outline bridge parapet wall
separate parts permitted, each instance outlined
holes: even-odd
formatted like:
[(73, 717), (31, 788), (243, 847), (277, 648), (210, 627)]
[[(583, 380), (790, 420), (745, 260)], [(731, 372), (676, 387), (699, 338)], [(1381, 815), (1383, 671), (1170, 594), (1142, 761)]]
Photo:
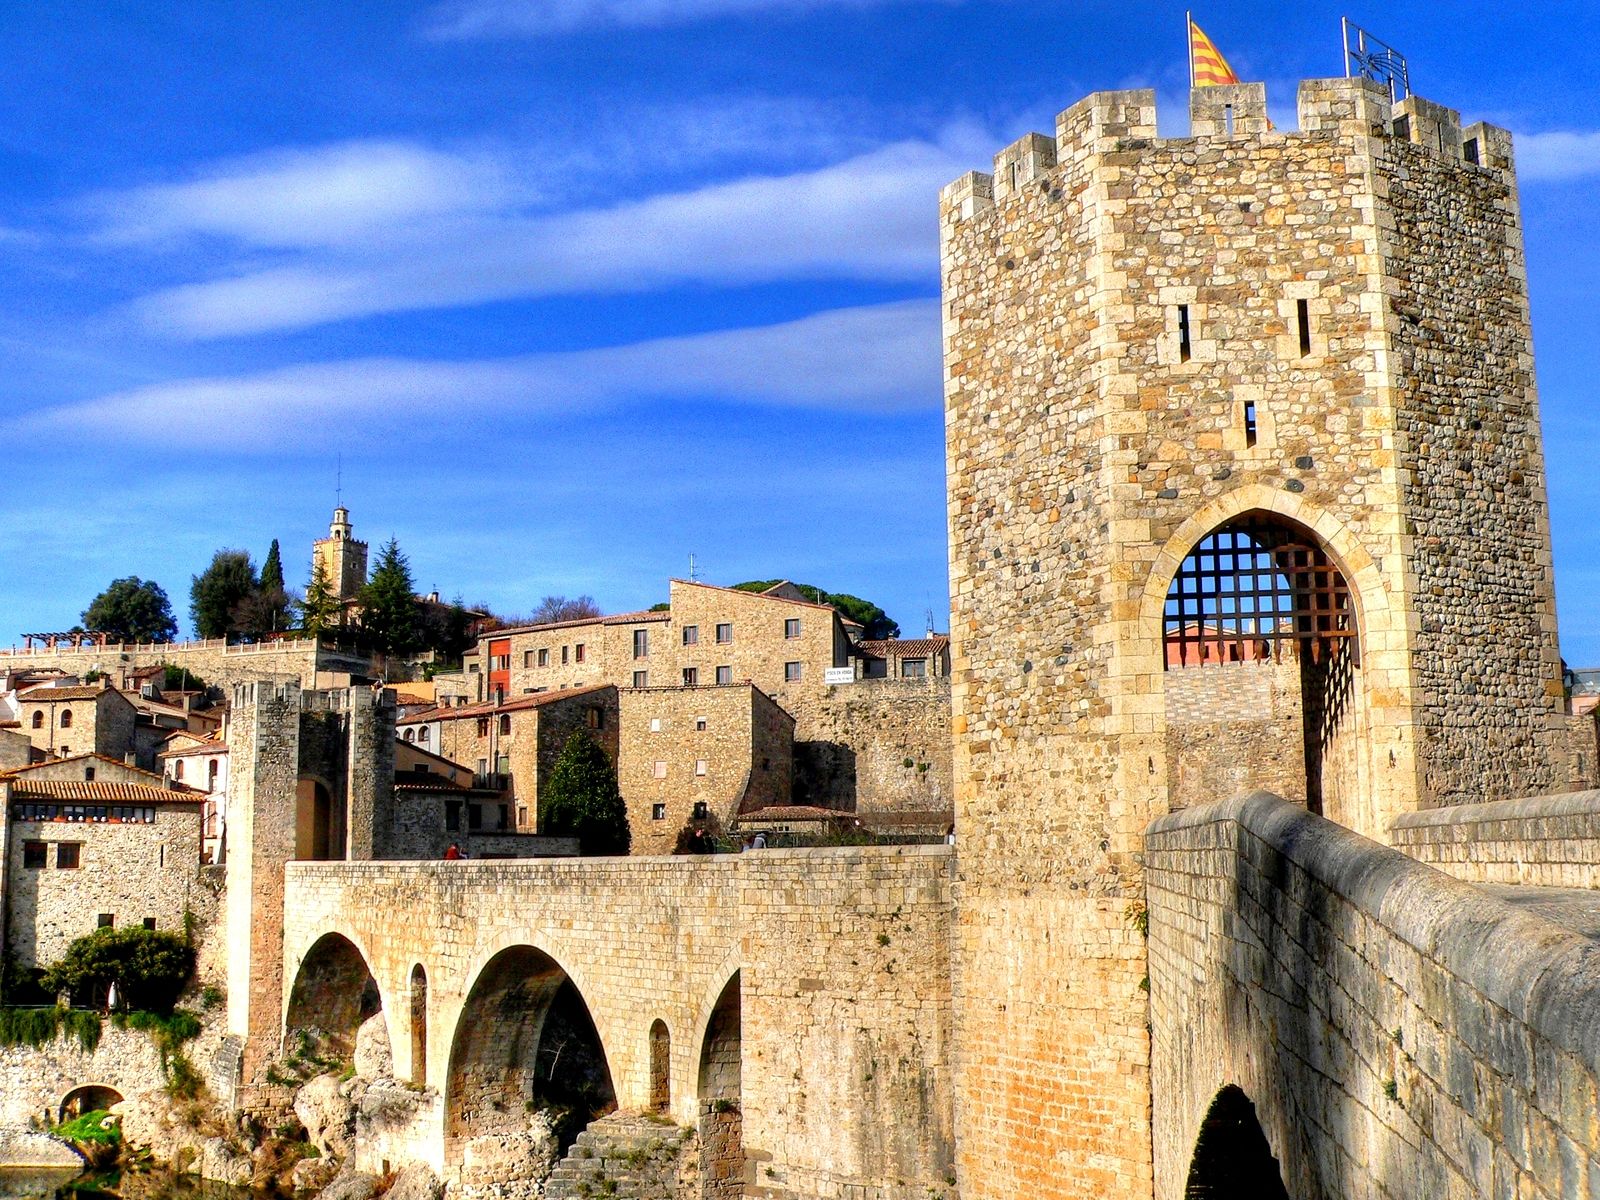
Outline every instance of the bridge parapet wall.
[(1600, 1184), (1594, 1117), (1600, 1092), (1600, 945), (1265, 793), (1160, 817), (1146, 832), (1156, 1198), (1182, 1198), (1203, 1117), (1222, 1087), (1234, 1084), (1250, 1097), (1290, 1195), (1301, 1197), (1543, 1197), (1594, 1195)]
[[(529, 945), (554, 959), (577, 986), (600, 1036), (620, 1107), (640, 1111), (652, 1102), (651, 1027), (659, 1019), (670, 1033), (669, 1115), (684, 1126), (696, 1123), (702, 1045), (717, 998), (736, 971), (740, 978), (743, 1142), (751, 1185), (782, 1189), (784, 1196), (908, 1200), (947, 1195), (954, 1154), (949, 945), (954, 854), (947, 846), (753, 852), (735, 856), (516, 861), (291, 863), (286, 870), (284, 1005), (305, 954), (327, 933), (341, 934), (359, 949), (379, 988), (399, 1077), (410, 1075), (409, 979), (419, 964), (427, 976), (426, 1083), (439, 1096), (451, 1087), (451, 1048), (478, 974), (500, 950)], [(447, 1169), (443, 1104), (430, 1131), (418, 1131), (411, 1145), (437, 1169)]]
[(1391, 826), (1391, 843), (1405, 854), (1466, 882), (1580, 888), (1600, 888), (1600, 789), (1565, 794), (1429, 809), (1400, 815)]

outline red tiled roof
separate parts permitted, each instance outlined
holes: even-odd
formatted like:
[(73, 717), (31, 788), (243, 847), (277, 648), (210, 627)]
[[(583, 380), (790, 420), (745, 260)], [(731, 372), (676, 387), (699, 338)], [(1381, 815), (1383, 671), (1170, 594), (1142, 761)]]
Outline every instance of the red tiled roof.
[(47, 701), (52, 702), (94, 699), (103, 694), (108, 694), (114, 690), (95, 685), (77, 686), (59, 686), (41, 685), (22, 692), (19, 698), (26, 701), (37, 702)]
[(611, 688), (612, 684), (599, 684), (584, 687), (552, 691), (516, 697), (497, 704), (492, 701), (456, 707), (438, 707), (411, 714), (397, 721), (397, 726), (427, 723), (434, 721), (492, 716), (510, 712), (533, 709), (555, 701), (585, 696)]
[(812, 806), (800, 805), (789, 805), (785, 806), (771, 806), (736, 815), (735, 822), (754, 821), (846, 821), (854, 819), (854, 814)]
[(143, 804), (186, 804), (199, 805), (203, 799), (203, 794), (187, 790), (181, 791), (144, 784), (84, 781), (15, 780), (12, 789), (12, 800), (46, 800), (84, 802), (127, 802)]
[(876, 657), (919, 657), (940, 654), (949, 647), (949, 635), (936, 635), (932, 637), (891, 639), (864, 639), (856, 643), (857, 648)]

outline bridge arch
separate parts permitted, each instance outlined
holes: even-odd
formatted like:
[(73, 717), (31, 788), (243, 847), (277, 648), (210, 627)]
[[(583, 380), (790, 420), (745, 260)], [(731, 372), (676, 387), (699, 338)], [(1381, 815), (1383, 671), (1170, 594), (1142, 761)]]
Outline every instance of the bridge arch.
[[(1159, 694), (1168, 803), (1174, 809), (1261, 787), (1292, 796), (1348, 827), (1370, 832), (1381, 818), (1369, 800), (1378, 727), (1396, 722), (1375, 711), (1373, 696), (1397, 690), (1375, 686), (1406, 672), (1402, 632), (1391, 627), (1391, 599), (1375, 560), (1349, 529), (1320, 508), (1280, 489), (1251, 484), (1219, 498), (1192, 515), (1166, 539), (1153, 562), (1140, 601), (1137, 636), (1122, 649), (1121, 673), (1131, 692)], [(1310, 611), (1337, 591), (1341, 628), (1312, 637)], [(1231, 622), (1234, 610), (1253, 612), (1255, 621)], [(1289, 628), (1281, 635), (1270, 628), (1275, 612)], [(1249, 634), (1239, 638), (1233, 625), (1250, 625)], [(1391, 742), (1389, 766), (1397, 762)]]
[(64, 1122), (86, 1113), (108, 1109), (114, 1104), (121, 1102), (125, 1098), (118, 1089), (102, 1083), (79, 1084), (66, 1092), (57, 1106), (57, 1120)]
[(741, 1196), (746, 1164), (742, 1143), (742, 1023), (741, 972), (736, 969), (723, 985), (703, 1025), (697, 1062), (696, 1100), (701, 1147), (701, 1176), (706, 1196)]
[(1254, 1105), (1243, 1090), (1232, 1084), (1222, 1087), (1215, 1096), (1197, 1132), (1184, 1194), (1185, 1200), (1289, 1200), (1279, 1165), (1257, 1117)]
[(326, 932), (315, 940), (298, 962), (284, 1020), (285, 1042), (302, 1030), (315, 1039), (321, 1053), (331, 1053), (344, 1060), (353, 1060), (357, 1033), (364, 1022), (384, 1011), (382, 994), (364, 951), (349, 937), (340, 932)]
[(447, 1167), (458, 1168), (467, 1156), (471, 1139), (512, 1137), (529, 1129), (531, 1110), (544, 1106), (557, 1107), (572, 1116), (557, 1132), (563, 1152), (588, 1121), (615, 1107), (616, 1094), (605, 1046), (585, 994), (561, 961), (534, 945), (518, 941), (491, 954), (476, 973), (457, 1016), (445, 1078), (445, 1130)]

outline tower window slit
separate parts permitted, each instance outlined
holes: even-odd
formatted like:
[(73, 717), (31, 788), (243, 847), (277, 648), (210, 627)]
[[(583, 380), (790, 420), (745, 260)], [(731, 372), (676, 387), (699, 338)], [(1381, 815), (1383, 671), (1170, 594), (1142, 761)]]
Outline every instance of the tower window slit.
[(1299, 341), (1299, 352), (1301, 357), (1307, 357), (1311, 351), (1311, 341), (1308, 300), (1300, 298), (1297, 302), (1297, 310)]
[(1256, 402), (1252, 400), (1244, 402), (1244, 423), (1246, 446), (1251, 447), (1256, 446), (1258, 433), (1257, 422), (1257, 411)]
[(1231, 138), (1234, 134), (1234, 106), (1230, 104), (1224, 106), (1224, 116), (1226, 135)]
[(1181, 363), (1190, 361), (1192, 352), (1189, 313), (1189, 305), (1178, 305), (1179, 358)]

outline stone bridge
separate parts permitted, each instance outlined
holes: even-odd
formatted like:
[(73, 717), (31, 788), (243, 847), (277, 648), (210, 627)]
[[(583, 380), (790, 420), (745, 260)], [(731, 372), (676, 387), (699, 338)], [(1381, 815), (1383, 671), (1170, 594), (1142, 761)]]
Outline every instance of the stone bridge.
[(943, 846), (758, 852), (735, 856), (524, 861), (293, 863), (286, 870), (284, 956), (285, 1028), (314, 1027), (345, 1040), (376, 1010), (384, 1013), (397, 1075), (421, 1090), (421, 1113), (396, 1143), (363, 1147), (364, 1157), (421, 1158), (451, 1180), (471, 1169), (472, 1138), (516, 1121), (534, 1092), (557, 1085), (598, 1087), (625, 1110), (659, 1111), (684, 1126), (720, 1122), (744, 1181), (806, 1195), (918, 1198), (948, 1195), (953, 1161), (949, 933), (953, 854)]
[(1153, 822), (1146, 837), (1155, 1191), (1158, 1200), (1233, 1194), (1317, 1200), (1335, 1197), (1572, 1197), (1600, 1195), (1600, 897), (1592, 888), (1600, 840), (1600, 792), (1408, 813), (1392, 831), (1400, 854), (1265, 793), (1175, 813)]

